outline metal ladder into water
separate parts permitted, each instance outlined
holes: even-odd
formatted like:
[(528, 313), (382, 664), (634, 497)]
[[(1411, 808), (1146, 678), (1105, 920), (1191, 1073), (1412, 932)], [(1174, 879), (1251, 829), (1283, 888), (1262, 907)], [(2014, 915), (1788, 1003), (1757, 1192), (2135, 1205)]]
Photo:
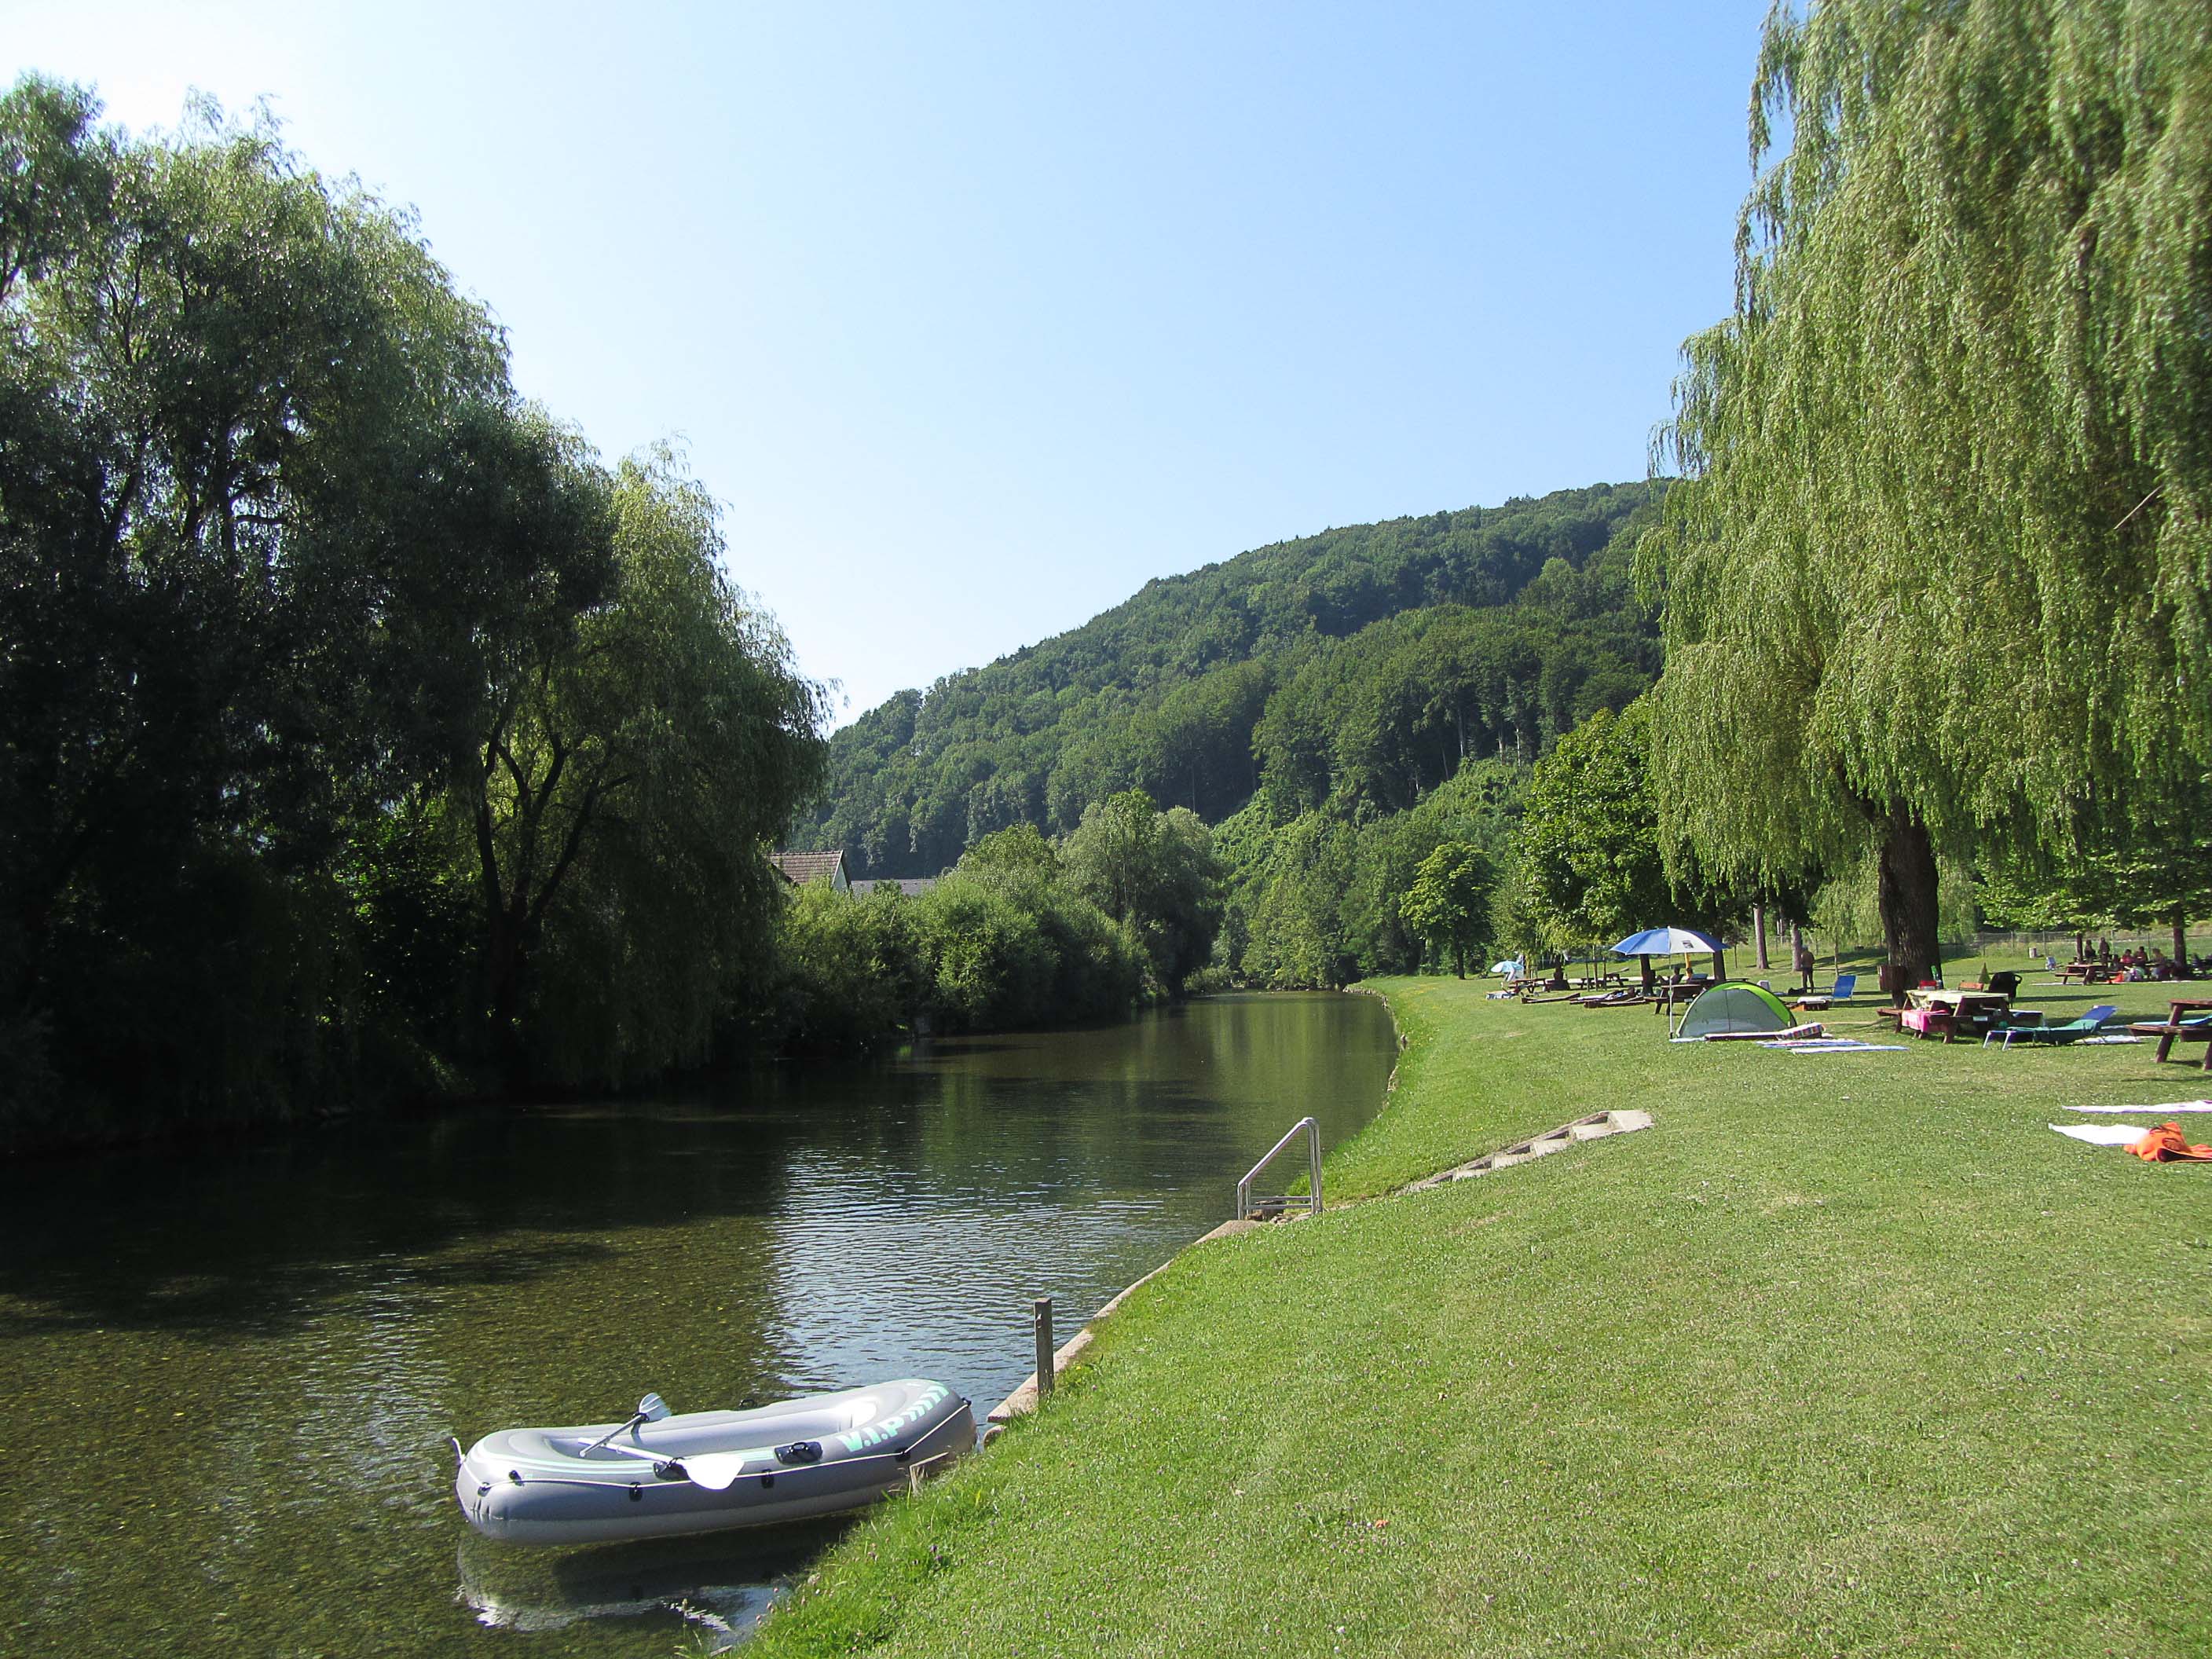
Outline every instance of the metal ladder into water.
[(1270, 1216), (1283, 1213), (1293, 1201), (1288, 1195), (1263, 1196), (1255, 1200), (1252, 1194), (1252, 1184), (1269, 1164), (1303, 1133), (1308, 1142), (1310, 1190), (1308, 1203), (1310, 1214), (1320, 1214), (1322, 1205), (1322, 1152), (1317, 1121), (1313, 1116), (1302, 1117), (1237, 1184), (1236, 1219), (1242, 1220), (1255, 1215)]

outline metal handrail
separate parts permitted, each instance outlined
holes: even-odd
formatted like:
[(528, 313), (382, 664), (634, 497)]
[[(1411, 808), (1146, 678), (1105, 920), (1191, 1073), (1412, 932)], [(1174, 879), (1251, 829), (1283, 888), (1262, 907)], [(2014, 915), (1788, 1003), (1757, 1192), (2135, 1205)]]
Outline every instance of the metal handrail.
[(1302, 1133), (1307, 1134), (1310, 1176), (1310, 1213), (1319, 1214), (1322, 1206), (1322, 1153), (1317, 1120), (1307, 1115), (1292, 1127), (1263, 1158), (1249, 1170), (1237, 1184), (1236, 1215), (1240, 1221), (1252, 1213), (1251, 1187), (1259, 1174)]

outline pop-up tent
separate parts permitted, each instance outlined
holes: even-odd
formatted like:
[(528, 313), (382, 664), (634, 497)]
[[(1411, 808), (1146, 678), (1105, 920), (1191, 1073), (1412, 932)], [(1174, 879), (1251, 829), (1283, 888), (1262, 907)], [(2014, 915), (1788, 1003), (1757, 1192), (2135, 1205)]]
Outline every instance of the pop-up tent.
[(1786, 1006), (1766, 988), (1753, 984), (1727, 982), (1708, 988), (1690, 1004), (1676, 1034), (1680, 1037), (1703, 1037), (1715, 1034), (1778, 1031), (1790, 1029), (1796, 1023)]

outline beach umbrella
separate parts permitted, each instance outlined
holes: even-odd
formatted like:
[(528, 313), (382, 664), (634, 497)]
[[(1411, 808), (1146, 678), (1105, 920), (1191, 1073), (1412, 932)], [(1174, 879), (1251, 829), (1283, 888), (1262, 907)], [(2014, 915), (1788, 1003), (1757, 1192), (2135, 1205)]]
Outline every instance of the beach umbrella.
[(1646, 929), (1621, 941), (1611, 948), (1619, 956), (1647, 957), (1705, 954), (1714, 957), (1716, 978), (1724, 976), (1722, 944), (1716, 939), (1698, 930), (1670, 927)]
[(1628, 957), (1644, 957), (1701, 954), (1718, 955), (1723, 947), (1717, 940), (1697, 930), (1670, 927), (1649, 929), (1638, 933), (1611, 947), (1615, 954)]
[(1491, 974), (1522, 974), (1525, 970), (1522, 963), (1518, 959), (1507, 959), (1493, 963), (1490, 970)]

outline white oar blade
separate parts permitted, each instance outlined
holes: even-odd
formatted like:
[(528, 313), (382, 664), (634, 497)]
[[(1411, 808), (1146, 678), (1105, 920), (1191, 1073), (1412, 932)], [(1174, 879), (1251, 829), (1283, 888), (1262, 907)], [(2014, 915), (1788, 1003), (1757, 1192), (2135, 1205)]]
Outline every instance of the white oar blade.
[(709, 1490), (722, 1491), (732, 1486), (743, 1474), (746, 1460), (745, 1454), (740, 1453), (703, 1454), (682, 1459), (682, 1467), (692, 1484)]

